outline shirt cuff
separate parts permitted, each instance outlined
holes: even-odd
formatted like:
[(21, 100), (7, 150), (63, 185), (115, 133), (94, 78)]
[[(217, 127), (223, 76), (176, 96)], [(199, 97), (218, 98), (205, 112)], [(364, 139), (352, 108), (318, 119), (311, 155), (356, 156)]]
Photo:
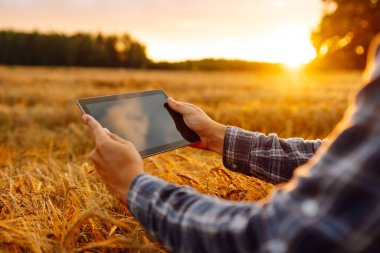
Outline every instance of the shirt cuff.
[(248, 174), (250, 169), (249, 163), (250, 159), (250, 154), (249, 150), (251, 149), (253, 140), (252, 135), (247, 134), (247, 132), (239, 128), (235, 127), (227, 126), (225, 135), (224, 139), (223, 152), (223, 163), (226, 168), (232, 171)]

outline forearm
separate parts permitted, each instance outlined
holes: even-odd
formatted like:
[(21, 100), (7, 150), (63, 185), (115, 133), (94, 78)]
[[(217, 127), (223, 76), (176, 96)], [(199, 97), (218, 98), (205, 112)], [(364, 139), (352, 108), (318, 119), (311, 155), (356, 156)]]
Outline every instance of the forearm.
[[(331, 214), (327, 213), (320, 213), (314, 208), (323, 207), (331, 195), (330, 190), (321, 197), (316, 196), (313, 198), (308, 195), (310, 187), (306, 187), (302, 190), (295, 193), (283, 190), (276, 191), (270, 201), (264, 204), (250, 202), (242, 203), (227, 201), (200, 194), (187, 187), (180, 187), (170, 184), (151, 176), (144, 174), (136, 178), (129, 192), (127, 201), (129, 210), (148, 232), (159, 241), (171, 252), (270, 252), (275, 251), (308, 252), (312, 249), (316, 252), (326, 252), (326, 245), (332, 249), (337, 249), (346, 243), (341, 239), (331, 238), (331, 232), (335, 224), (329, 225)], [(304, 186), (309, 185), (308, 180), (302, 179)], [(322, 222), (325, 227), (319, 227)], [(281, 247), (276, 250), (272, 247)]]
[(261, 208), (258, 204), (244, 204), (233, 202), (229, 202), (208, 196), (200, 194), (188, 187), (180, 187), (169, 184), (163, 181), (148, 175), (138, 176), (128, 195), (128, 207), (131, 212), (147, 231), (166, 246), (171, 252), (252, 252), (256, 249), (259, 236), (254, 234), (250, 234), (246, 231), (249, 221), (248, 217), (257, 214)]
[(224, 139), (223, 160), (225, 167), (233, 171), (240, 172), (249, 175), (255, 176), (269, 182), (276, 183), (286, 182), (292, 177), (294, 169), (305, 163), (311, 158), (322, 143), (322, 140), (306, 141), (300, 138), (281, 139), (275, 134), (266, 135), (256, 132), (250, 132), (234, 127), (227, 127)]
[(212, 151), (221, 155), (223, 154), (223, 150), (224, 140), (226, 132), (227, 127), (225, 125), (215, 122), (216, 124), (210, 129), (210, 133), (207, 135), (209, 136), (207, 146), (208, 146), (210, 151)]

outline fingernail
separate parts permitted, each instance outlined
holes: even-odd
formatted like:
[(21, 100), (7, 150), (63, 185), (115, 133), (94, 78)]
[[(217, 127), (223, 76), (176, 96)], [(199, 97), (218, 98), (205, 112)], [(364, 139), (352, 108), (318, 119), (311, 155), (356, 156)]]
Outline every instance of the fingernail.
[(82, 121), (87, 124), (87, 118), (88, 120), (87, 115), (88, 114), (84, 114), (83, 116), (82, 114)]
[(106, 133), (110, 133), (110, 132), (107, 128), (103, 128)]
[(171, 97), (168, 98), (169, 101), (174, 103), (176, 101)]

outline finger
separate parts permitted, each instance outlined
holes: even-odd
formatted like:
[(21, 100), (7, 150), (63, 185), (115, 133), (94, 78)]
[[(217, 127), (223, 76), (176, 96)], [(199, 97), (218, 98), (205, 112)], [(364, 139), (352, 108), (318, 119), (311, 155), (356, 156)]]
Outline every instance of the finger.
[(101, 177), (101, 178), (105, 178), (107, 175), (104, 170), (100, 163), (96, 161), (93, 161), (94, 167), (97, 172)]
[(128, 142), (124, 139), (115, 134), (111, 133), (107, 128), (103, 128), (106, 133), (112, 140), (122, 143), (126, 143)]
[(107, 167), (107, 164), (105, 164), (103, 159), (102, 158), (100, 154), (97, 150), (98, 149), (94, 149), (90, 154), (90, 158), (92, 161), (98, 173), (102, 176), (104, 176), (106, 173), (104, 169), (105, 168)]
[(207, 148), (207, 146), (202, 142), (197, 142), (199, 143), (191, 144), (190, 147), (198, 149), (202, 149), (203, 150)]
[(107, 133), (108, 136), (113, 140), (120, 143), (124, 144), (128, 143), (128, 141), (122, 138), (115, 134), (111, 133)]
[(99, 164), (100, 159), (100, 155), (97, 150), (98, 149), (95, 149), (91, 151), (89, 157), (93, 162), (98, 162)]
[(106, 133), (102, 126), (101, 126), (99, 122), (98, 122), (91, 116), (87, 114), (84, 114), (82, 117), (83, 120), (86, 125), (88, 125), (95, 139), (96, 144), (99, 144), (104, 142), (109, 139), (109, 138)]
[(194, 110), (193, 106), (191, 104), (183, 102), (175, 101), (173, 98), (169, 97), (167, 101), (170, 108), (179, 113), (183, 115), (186, 115), (193, 112)]

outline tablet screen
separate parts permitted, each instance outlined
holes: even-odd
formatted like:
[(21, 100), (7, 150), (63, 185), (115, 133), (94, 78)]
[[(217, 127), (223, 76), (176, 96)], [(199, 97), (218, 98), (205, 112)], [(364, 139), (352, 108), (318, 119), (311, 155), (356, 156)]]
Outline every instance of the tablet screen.
[(88, 113), (98, 120), (101, 125), (110, 131), (127, 140), (131, 141), (142, 156), (146, 156), (165, 151), (179, 145), (181, 146), (199, 141), (199, 137), (184, 124), (182, 116), (169, 108), (166, 102), (167, 98), (163, 92), (152, 92), (152, 94), (144, 92), (137, 96), (128, 96), (122, 95), (111, 98), (91, 101), (85, 104)]

